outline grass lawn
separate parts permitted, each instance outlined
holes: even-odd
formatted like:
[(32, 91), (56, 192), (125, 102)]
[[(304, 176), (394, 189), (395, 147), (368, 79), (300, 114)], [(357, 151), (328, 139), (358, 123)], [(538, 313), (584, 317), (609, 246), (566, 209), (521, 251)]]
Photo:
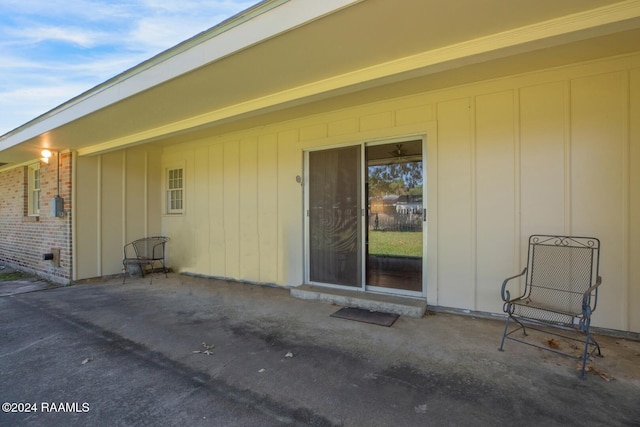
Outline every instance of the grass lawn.
[(18, 280), (24, 278), (25, 276), (23, 273), (19, 272), (11, 271), (13, 272), (0, 273), (0, 281), (7, 281)]
[(422, 257), (422, 250), (423, 232), (417, 232), (379, 231), (369, 230), (369, 253), (375, 255), (390, 255), (405, 256)]

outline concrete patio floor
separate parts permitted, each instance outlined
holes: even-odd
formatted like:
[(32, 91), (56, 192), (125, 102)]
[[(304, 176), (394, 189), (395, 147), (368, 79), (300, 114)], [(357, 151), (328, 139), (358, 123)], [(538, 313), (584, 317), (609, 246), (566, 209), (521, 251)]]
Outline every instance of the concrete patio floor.
[[(1, 402), (58, 401), (89, 402), (91, 411), (72, 414), (30, 414), (0, 413), (0, 425), (85, 425), (92, 424), (129, 425), (339, 425), (350, 426), (483, 425), (640, 425), (640, 342), (619, 337), (596, 335), (605, 357), (593, 359), (586, 381), (578, 379), (578, 361), (508, 341), (503, 352), (498, 351), (504, 321), (435, 311), (419, 319), (402, 316), (390, 328), (329, 317), (341, 307), (321, 302), (293, 299), (286, 289), (171, 274), (167, 277), (157, 274), (122, 284), (119, 278), (0, 297), (0, 398)], [(544, 344), (546, 335), (530, 337)], [(0, 294), (10, 284), (0, 282)]]

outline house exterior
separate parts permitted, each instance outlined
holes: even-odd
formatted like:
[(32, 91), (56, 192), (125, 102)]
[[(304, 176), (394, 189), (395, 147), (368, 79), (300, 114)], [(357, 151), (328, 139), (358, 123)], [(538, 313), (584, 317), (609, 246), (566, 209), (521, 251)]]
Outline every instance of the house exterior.
[[(500, 314), (499, 288), (503, 279), (523, 269), (528, 235), (540, 233), (596, 236), (602, 241), (600, 272), (604, 279), (592, 325), (635, 333), (640, 329), (640, 225), (640, 1), (594, 0), (538, 1), (458, 0), (454, 2), (361, 0), (268, 0), (77, 97), (0, 138), (0, 260), (65, 282), (121, 273), (123, 244), (140, 237), (162, 234), (170, 237), (169, 264), (177, 272), (292, 287), (306, 284), (427, 299), (429, 305)], [(381, 167), (389, 178), (376, 197), (413, 195), (422, 208), (406, 210), (413, 240), (408, 254), (379, 255), (373, 241), (394, 235), (376, 233), (372, 186)], [(400, 259), (413, 276), (394, 281), (392, 264)], [(64, 199), (64, 213), (59, 216), (49, 207), (57, 194)], [(39, 161), (44, 148), (55, 153), (48, 164)], [(59, 264), (41, 257), (59, 248)], [(38, 213), (32, 206), (39, 196)]]

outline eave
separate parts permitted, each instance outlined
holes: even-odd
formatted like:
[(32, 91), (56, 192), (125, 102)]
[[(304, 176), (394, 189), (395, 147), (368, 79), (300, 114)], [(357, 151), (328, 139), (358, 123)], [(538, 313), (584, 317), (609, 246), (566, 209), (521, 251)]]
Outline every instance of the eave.
[[(193, 40), (179, 51), (169, 51), (166, 58), (157, 58), (158, 64), (142, 64), (135, 74), (79, 99), (64, 111), (53, 111), (44, 119), (6, 135), (0, 141), (0, 159), (9, 152), (22, 153), (22, 157), (50, 144), (77, 150), (80, 155), (90, 155), (167, 138), (236, 121), (359, 91), (481, 64), (536, 52), (539, 57), (541, 52), (574, 43), (584, 43), (617, 34), (629, 34), (616, 49), (610, 49), (614, 54), (638, 47), (633, 40), (640, 27), (640, 0), (631, 0), (609, 4), (431, 48), (395, 58), (392, 49), (379, 55), (386, 60), (368, 64), (354, 52), (353, 64), (345, 63), (334, 67), (337, 72), (323, 74), (317, 70), (309, 70), (310, 78), (305, 80), (305, 70), (291, 70), (291, 83), (280, 81), (277, 66), (273, 66), (273, 73), (258, 81), (250, 81), (224, 96), (198, 99), (197, 108), (191, 105), (188, 98), (180, 99), (180, 89), (194, 93), (193, 82), (206, 82), (206, 77), (225, 79), (232, 75), (233, 67), (259, 67), (264, 56), (286, 63), (287, 47), (291, 46), (291, 37), (299, 34), (307, 45), (327, 50), (318, 34), (329, 30), (333, 17), (345, 16), (346, 22), (357, 14), (347, 12), (356, 10), (363, 16), (376, 10), (376, 1), (354, 2), (335, 0), (331, 2), (265, 2), (258, 5), (269, 10), (256, 10), (254, 17), (245, 16), (243, 22), (231, 21), (231, 27), (197, 43)], [(141, 124), (125, 123), (116, 109), (141, 112), (155, 101), (168, 99), (166, 111), (158, 109), (147, 117), (140, 113)], [(79, 136), (87, 132), (83, 122), (92, 129), (108, 125), (110, 120), (120, 122), (123, 130), (121, 134), (112, 131), (86, 138)], [(221, 94), (224, 90), (215, 90), (215, 83), (211, 83), (211, 94)], [(399, 43), (413, 35), (397, 34)], [(413, 2), (407, 2), (407, 7), (422, 8)], [(448, 39), (455, 40), (453, 32)], [(342, 57), (350, 58), (347, 51)], [(262, 29), (261, 33), (249, 29)]]

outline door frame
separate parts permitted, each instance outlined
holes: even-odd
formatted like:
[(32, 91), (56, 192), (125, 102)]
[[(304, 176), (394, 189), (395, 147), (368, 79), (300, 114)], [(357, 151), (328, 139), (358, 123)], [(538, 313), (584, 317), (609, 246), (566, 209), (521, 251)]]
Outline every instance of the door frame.
[[(304, 283), (332, 288), (357, 291), (381, 293), (401, 296), (416, 297), (427, 297), (427, 248), (428, 234), (427, 230), (429, 221), (423, 220), (423, 237), (422, 242), (423, 246), (422, 261), (422, 291), (418, 292), (399, 289), (366, 286), (366, 249), (364, 239), (360, 249), (361, 265), (361, 286), (349, 286), (327, 283), (311, 282), (310, 277), (310, 251), (309, 196), (309, 156), (310, 152), (358, 146), (360, 147), (361, 196), (360, 207), (363, 219), (367, 214), (367, 196), (365, 186), (367, 170), (366, 163), (366, 148), (369, 146), (389, 144), (420, 140), (422, 144), (423, 182), (423, 207), (428, 213), (428, 177), (429, 169), (427, 160), (427, 135), (423, 133), (389, 137), (373, 138), (369, 139), (315, 147), (303, 149), (303, 205), (304, 229), (303, 233), (304, 251), (304, 264), (303, 269)], [(362, 219), (360, 232), (363, 240), (366, 232), (367, 221)]]

